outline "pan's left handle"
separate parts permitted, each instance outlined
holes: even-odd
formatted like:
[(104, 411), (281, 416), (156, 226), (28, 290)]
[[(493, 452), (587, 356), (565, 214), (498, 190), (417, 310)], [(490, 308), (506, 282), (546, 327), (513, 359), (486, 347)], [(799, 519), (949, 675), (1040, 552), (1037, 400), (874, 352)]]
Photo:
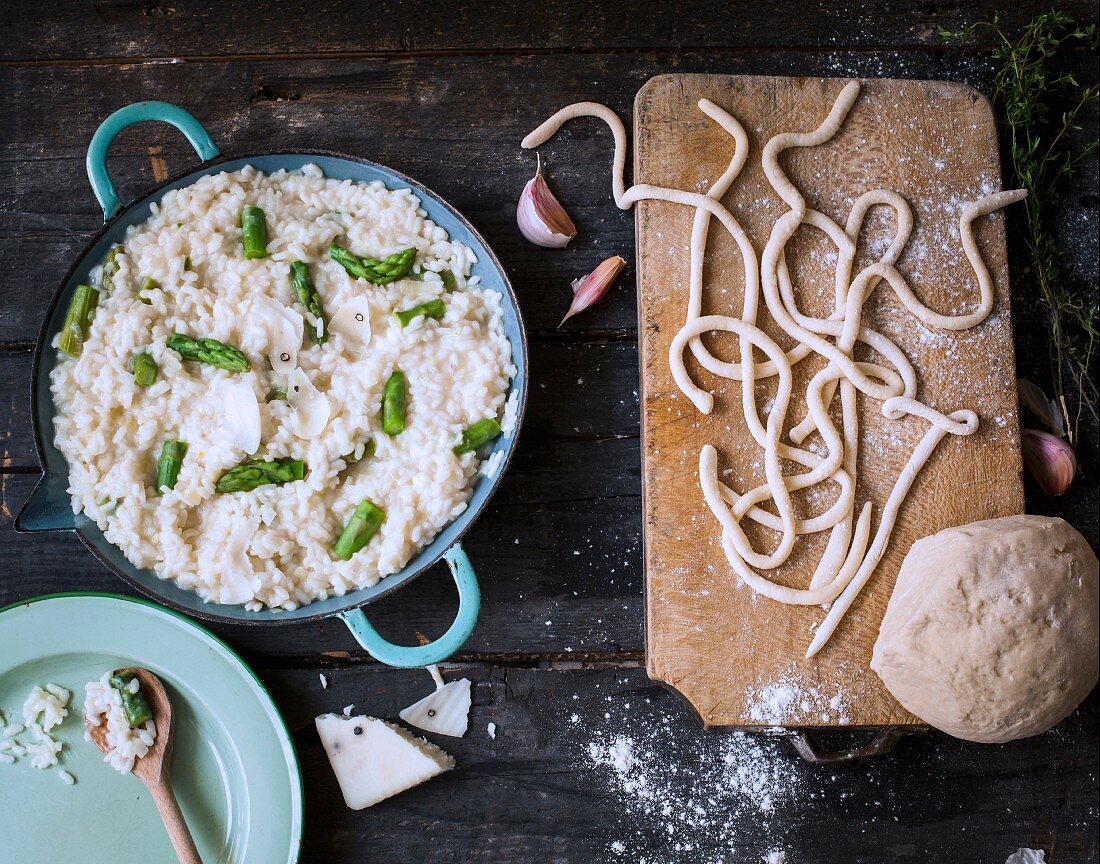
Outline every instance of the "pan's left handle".
[(370, 623), (361, 608), (339, 613), (361, 646), (376, 659), (390, 666), (405, 668), (417, 668), (440, 662), (455, 653), (473, 632), (480, 606), (480, 590), (471, 562), (460, 544), (456, 543), (444, 553), (443, 557), (449, 567), (459, 593), (459, 607), (455, 620), (447, 631), (435, 641), (419, 646), (406, 646), (396, 645), (384, 639)]
[(104, 120), (93, 135), (86, 158), (87, 171), (93, 191), (103, 210), (105, 223), (114, 217), (120, 208), (121, 204), (114, 185), (109, 176), (106, 163), (109, 148), (116, 135), (127, 127), (139, 122), (156, 121), (168, 123), (182, 132), (204, 162), (217, 156), (221, 153), (204, 128), (195, 117), (185, 110), (169, 103), (157, 101), (145, 101), (131, 104), (117, 110)]
[(14, 520), (13, 527), (17, 533), (36, 533), (46, 531), (73, 530), (76, 525), (69, 492), (67, 476), (46, 472), (42, 477)]

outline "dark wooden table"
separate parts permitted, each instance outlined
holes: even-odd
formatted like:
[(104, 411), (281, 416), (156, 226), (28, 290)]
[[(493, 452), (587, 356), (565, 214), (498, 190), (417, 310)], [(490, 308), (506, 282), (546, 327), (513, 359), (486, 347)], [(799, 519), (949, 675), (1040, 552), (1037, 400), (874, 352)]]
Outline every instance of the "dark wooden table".
[[(327, 148), (367, 157), (414, 176), (455, 204), (484, 234), (511, 273), (530, 332), (533, 385), (519, 453), (494, 502), (468, 539), (485, 591), (481, 620), (455, 665), (477, 683), (468, 737), (447, 743), (460, 767), (436, 781), (362, 813), (346, 810), (313, 729), (312, 716), (349, 704), (388, 717), (430, 686), (425, 673), (384, 669), (362, 652), (340, 624), (213, 629), (259, 670), (294, 733), (306, 785), (305, 862), (584, 862), (758, 862), (771, 850), (786, 850), (788, 862), (1001, 862), (1019, 846), (1042, 847), (1055, 864), (1097, 862), (1097, 697), (1050, 733), (1006, 746), (972, 746), (935, 733), (908, 740), (875, 764), (843, 770), (804, 766), (781, 739), (753, 738), (757, 760), (783, 790), (772, 813), (728, 784), (715, 768), (735, 739), (705, 732), (678, 698), (648, 682), (643, 665), (636, 319), (632, 267), (605, 304), (557, 330), (573, 278), (614, 252), (633, 259), (633, 216), (612, 206), (608, 179), (609, 137), (594, 124), (576, 125), (547, 147), (557, 188), (582, 229), (565, 252), (542, 251), (522, 241), (514, 225), (515, 199), (534, 167), (518, 140), (554, 109), (581, 98), (606, 102), (628, 120), (635, 92), (650, 76), (671, 71), (951, 79), (989, 91), (992, 74), (988, 39), (946, 48), (934, 38), (937, 24), (954, 27), (1001, 12), (1011, 30), (1045, 7), (1044, 3), (834, 2), (647, 4), (549, 0), (541, 4), (285, 1), (276, 9), (238, 0), (209, 8), (188, 0), (112, 0), (57, 4), (9, 0), (0, 10), (0, 486), (0, 605), (49, 591), (128, 591), (69, 535), (17, 536), (10, 521), (37, 479), (28, 400), (30, 357), (46, 303), (101, 219), (84, 174), (84, 151), (97, 124), (116, 107), (145, 98), (176, 102), (199, 117), (228, 155), (278, 148)], [(194, 156), (174, 130), (147, 125), (126, 131), (112, 148), (111, 169), (125, 198), (194, 163)], [(434, 573), (371, 609), (384, 635), (408, 643), (416, 630), (440, 634), (455, 610), (450, 579)], [(1072, 278), (1096, 287), (1097, 171), (1094, 159), (1064, 199), (1062, 227)], [(648, 751), (647, 777), (667, 764), (664, 786), (676, 788), (668, 814), (591, 757), (590, 744), (629, 736)], [(1085, 478), (1054, 504), (1029, 489), (1029, 508), (1065, 516), (1097, 542), (1096, 459), (1085, 452)], [(1017, 267), (1014, 304), (1020, 368), (1043, 380), (1042, 317)], [(1060, 5), (1087, 21), (1096, 21), (1095, 2), (1068, 0)], [(1096, 76), (1095, 59), (1081, 53), (1066, 60), (1084, 76)]]

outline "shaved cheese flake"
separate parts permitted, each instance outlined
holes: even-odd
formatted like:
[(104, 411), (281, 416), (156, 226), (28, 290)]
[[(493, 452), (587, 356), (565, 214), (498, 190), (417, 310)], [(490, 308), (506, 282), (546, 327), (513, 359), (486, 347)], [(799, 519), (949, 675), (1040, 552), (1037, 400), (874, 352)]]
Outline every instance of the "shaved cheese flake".
[(253, 599), (257, 585), (253, 567), (247, 553), (252, 540), (259, 527), (260, 521), (258, 517), (243, 519), (229, 535), (221, 549), (217, 559), (220, 565), (221, 584), (217, 596), (218, 602), (226, 604), (241, 604)]
[(357, 810), (363, 809), (408, 789), (454, 767), (454, 759), (443, 750), (395, 725), (370, 717), (342, 717), (332, 713), (315, 718), (316, 727), (348, 807)]
[(331, 411), (328, 398), (312, 384), (307, 375), (300, 369), (295, 369), (287, 377), (287, 400), (293, 411), (288, 420), (288, 427), (297, 437), (307, 440), (315, 438), (325, 427), (329, 419)]
[(298, 352), (302, 343), (304, 328), (304, 317), (298, 312), (265, 295), (258, 295), (253, 302), (253, 317), (266, 333), (267, 339), (265, 351), (273, 370), (278, 373), (289, 373), (296, 368)]
[(212, 388), (211, 396), (215, 413), (218, 420), (214, 433), (217, 440), (250, 454), (256, 452), (260, 445), (261, 437), (261, 420), (259, 403), (251, 383), (247, 380), (238, 377), (220, 381), (216, 387)]
[(447, 684), (400, 712), (399, 717), (407, 723), (430, 732), (456, 737), (461, 737), (467, 732), (468, 718), (472, 703), (471, 692), (471, 682), (464, 678)]
[(345, 345), (350, 350), (356, 352), (363, 352), (371, 339), (370, 304), (366, 297), (359, 296), (351, 299), (331, 318), (328, 325), (330, 334), (337, 334), (341, 336)]

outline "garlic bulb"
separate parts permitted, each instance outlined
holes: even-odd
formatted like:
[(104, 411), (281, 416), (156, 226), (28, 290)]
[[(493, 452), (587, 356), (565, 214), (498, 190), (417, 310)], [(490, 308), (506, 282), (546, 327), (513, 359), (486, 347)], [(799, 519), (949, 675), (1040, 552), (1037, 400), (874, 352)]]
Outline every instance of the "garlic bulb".
[(517, 208), (517, 224), (523, 236), (534, 244), (549, 248), (563, 248), (576, 236), (577, 230), (572, 220), (550, 190), (541, 173), (541, 160), (539, 160), (535, 176), (524, 187)]
[(1055, 497), (1065, 493), (1075, 477), (1077, 469), (1077, 457), (1071, 446), (1063, 439), (1049, 433), (1037, 430), (1025, 429), (1021, 431), (1021, 446), (1024, 465), (1044, 493), (1049, 497)]
[(456, 737), (461, 737), (466, 733), (468, 725), (468, 716), (472, 705), (471, 690), (471, 682), (464, 678), (447, 684), (400, 712), (399, 717), (407, 723), (430, 732)]
[(304, 317), (298, 312), (265, 295), (258, 295), (253, 302), (253, 317), (267, 335), (265, 352), (275, 373), (287, 374), (297, 367), (297, 355), (302, 343), (304, 328)]
[(574, 280), (572, 286), (574, 294), (572, 302), (567, 313), (560, 323), (559, 327), (572, 316), (590, 307), (601, 300), (605, 296), (618, 275), (626, 264), (625, 260), (618, 256), (614, 256), (604, 261), (591, 273), (580, 279)]
[(350, 350), (357, 352), (362, 352), (368, 344), (372, 336), (370, 317), (371, 310), (369, 300), (365, 297), (359, 296), (351, 299), (331, 317), (328, 326), (329, 334), (339, 334), (342, 338), (344, 345)]
[(287, 401), (293, 410), (288, 422), (288, 427), (297, 437), (307, 440), (314, 438), (324, 429), (330, 417), (331, 411), (328, 399), (321, 391), (316, 388), (301, 369), (294, 369), (287, 378)]

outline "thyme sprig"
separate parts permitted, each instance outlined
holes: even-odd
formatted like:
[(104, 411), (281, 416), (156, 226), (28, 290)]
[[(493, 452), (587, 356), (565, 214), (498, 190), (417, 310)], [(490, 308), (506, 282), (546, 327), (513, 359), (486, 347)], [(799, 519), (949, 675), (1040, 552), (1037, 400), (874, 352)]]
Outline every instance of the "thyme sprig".
[(1015, 183), (1029, 191), (1021, 233), (1029, 264), (1028, 272), (1048, 313), (1050, 368), (1053, 390), (1070, 444), (1076, 443), (1078, 425), (1085, 411), (1097, 420), (1097, 385), (1090, 372), (1100, 329), (1097, 304), (1063, 279), (1058, 242), (1050, 226), (1053, 207), (1062, 188), (1083, 161), (1097, 150), (1096, 138), (1071, 148), (1071, 138), (1080, 131), (1079, 116), (1098, 95), (1097, 84), (1080, 85), (1073, 74), (1053, 71), (1052, 60), (1060, 50), (1073, 47), (1097, 47), (1096, 25), (1082, 27), (1068, 14), (1051, 11), (1035, 17), (1014, 40), (1003, 31), (998, 18), (976, 23), (960, 31), (939, 30), (940, 39), (962, 41), (979, 30), (995, 37), (993, 57), (999, 64), (994, 80), (993, 100), (999, 109)]

